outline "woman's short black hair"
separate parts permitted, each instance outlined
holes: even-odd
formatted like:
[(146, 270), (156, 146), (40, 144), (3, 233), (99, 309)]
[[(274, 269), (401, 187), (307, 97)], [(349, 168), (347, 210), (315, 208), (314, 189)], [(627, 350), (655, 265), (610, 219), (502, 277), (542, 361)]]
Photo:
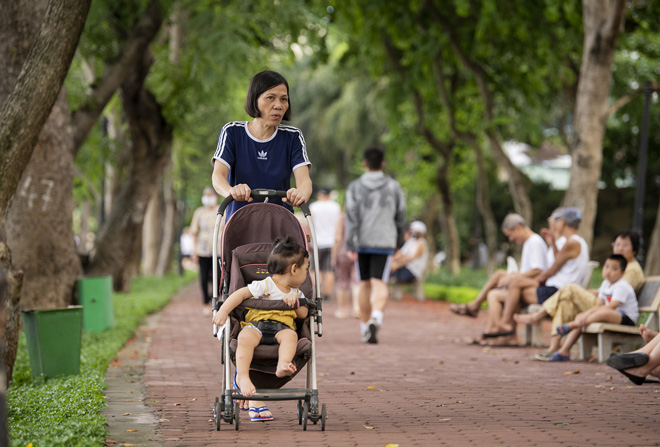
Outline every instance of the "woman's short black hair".
[(620, 237), (621, 238), (628, 238), (631, 242), (633, 254), (637, 255), (639, 249), (640, 241), (640, 237), (638, 232), (634, 230), (623, 230), (617, 234), (615, 239)]
[[(267, 70), (257, 73), (252, 79), (249, 86), (245, 104), (245, 109), (248, 115), (254, 118), (259, 118), (261, 115), (258, 106), (258, 98), (265, 92), (279, 85), (285, 85), (287, 91), (287, 95), (289, 95), (289, 86), (287, 80), (280, 74), (276, 72)], [(291, 120), (291, 100), (289, 96), (289, 106), (283, 117), (283, 120)]]
[(273, 241), (272, 250), (268, 258), (267, 264), (269, 273), (271, 274), (284, 274), (290, 266), (295, 265), (302, 268), (305, 258), (309, 257), (308, 251), (302, 246), (295, 242), (295, 241), (290, 235), (282, 238), (278, 238)]

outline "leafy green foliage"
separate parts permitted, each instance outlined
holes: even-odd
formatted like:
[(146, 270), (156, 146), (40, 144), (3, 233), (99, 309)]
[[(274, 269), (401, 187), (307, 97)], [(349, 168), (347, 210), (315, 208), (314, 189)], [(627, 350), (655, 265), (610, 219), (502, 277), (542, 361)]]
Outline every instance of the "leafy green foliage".
[(9, 426), (12, 446), (24, 446), (32, 442), (34, 447), (49, 446), (102, 446), (105, 440), (107, 419), (100, 412), (106, 405), (103, 391), (106, 385), (104, 379), (106, 369), (119, 350), (133, 334), (144, 316), (163, 307), (181, 286), (193, 280), (197, 276), (189, 272), (182, 276), (169, 276), (165, 278), (136, 278), (132, 284), (132, 292), (127, 294), (114, 294), (113, 301), (115, 316), (115, 327), (98, 334), (84, 331), (82, 339), (80, 375), (53, 379), (40, 384), (32, 382), (25, 335), (21, 333), (13, 380), (8, 391)]

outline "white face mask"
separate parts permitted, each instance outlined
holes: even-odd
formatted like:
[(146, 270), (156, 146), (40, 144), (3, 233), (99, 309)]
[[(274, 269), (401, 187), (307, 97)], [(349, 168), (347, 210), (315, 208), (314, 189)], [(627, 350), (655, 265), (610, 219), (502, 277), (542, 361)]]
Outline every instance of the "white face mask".
[(203, 205), (206, 206), (215, 206), (217, 203), (217, 197), (204, 195), (201, 200)]

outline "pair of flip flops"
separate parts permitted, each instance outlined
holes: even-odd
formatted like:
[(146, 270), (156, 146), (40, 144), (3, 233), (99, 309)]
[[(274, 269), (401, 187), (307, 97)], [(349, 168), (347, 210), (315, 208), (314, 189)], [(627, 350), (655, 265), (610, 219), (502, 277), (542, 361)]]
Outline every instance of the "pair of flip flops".
[(606, 361), (607, 365), (617, 370), (632, 382), (637, 385), (641, 385), (645, 383), (660, 383), (658, 380), (649, 380), (644, 377), (634, 375), (624, 371), (627, 369), (643, 366), (647, 364), (649, 360), (649, 356), (645, 353), (641, 352), (631, 352), (633, 353), (616, 354), (612, 353)]
[(470, 309), (467, 305), (468, 304), (461, 304), (459, 305), (451, 305), (450, 307), (450, 311), (458, 315), (464, 316), (468, 316), (472, 318), (477, 318), (478, 314), (478, 310), (474, 311)]
[(483, 333), (482, 336), (484, 339), (501, 337), (514, 335), (515, 331), (513, 330), (507, 330), (505, 331), (501, 331), (493, 333)]
[[(272, 414), (269, 416), (260, 416), (261, 413), (266, 412), (270, 412), (269, 408), (266, 406), (263, 406), (259, 407), (249, 407), (250, 417), (252, 422), (259, 421), (269, 421), (273, 420), (273, 418)], [(251, 413), (255, 413), (254, 417)]]

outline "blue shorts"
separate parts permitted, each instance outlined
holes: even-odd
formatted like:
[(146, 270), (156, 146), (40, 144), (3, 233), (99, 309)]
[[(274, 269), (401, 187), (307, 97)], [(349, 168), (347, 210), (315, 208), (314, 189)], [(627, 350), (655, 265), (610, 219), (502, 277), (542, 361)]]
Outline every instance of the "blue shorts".
[(408, 268), (404, 266), (397, 270), (390, 275), (395, 278), (399, 283), (414, 283), (418, 279), (412, 274)]
[(559, 290), (555, 287), (542, 286), (537, 288), (537, 296), (538, 304), (541, 304), (548, 299), (558, 291)]

